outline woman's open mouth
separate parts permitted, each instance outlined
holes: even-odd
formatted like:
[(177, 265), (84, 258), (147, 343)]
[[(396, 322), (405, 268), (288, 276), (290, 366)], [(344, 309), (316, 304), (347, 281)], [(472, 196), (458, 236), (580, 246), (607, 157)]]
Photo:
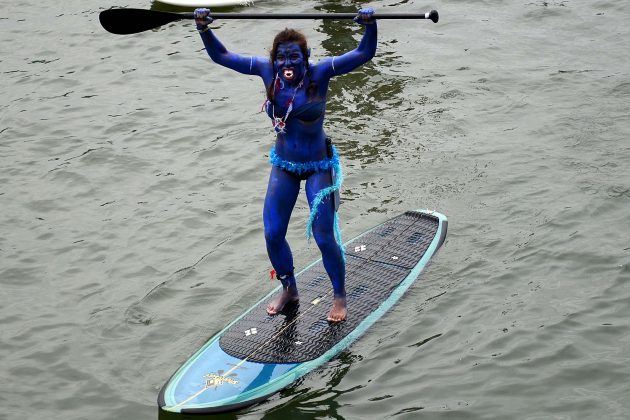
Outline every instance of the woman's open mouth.
[(293, 79), (295, 76), (294, 70), (291, 68), (286, 68), (284, 69), (283, 70), (283, 77), (287, 80), (293, 80)]

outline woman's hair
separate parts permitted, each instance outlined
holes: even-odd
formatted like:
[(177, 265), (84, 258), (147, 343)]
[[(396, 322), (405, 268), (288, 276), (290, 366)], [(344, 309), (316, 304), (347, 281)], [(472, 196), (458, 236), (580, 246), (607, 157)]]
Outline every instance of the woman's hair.
[[(309, 51), (305, 35), (294, 29), (286, 28), (275, 36), (270, 53), (270, 58), (272, 65), (275, 61), (279, 44), (286, 43), (296, 43), (299, 47), (304, 57), (307, 75), (309, 71)], [(275, 85), (273, 82), (267, 89), (267, 97), (271, 102), (274, 99)], [(317, 90), (315, 83), (311, 81), (308, 87), (307, 92), (309, 96), (312, 96)]]
[(273, 63), (276, 57), (278, 48), (280, 44), (285, 43), (294, 43), (298, 44), (307, 63), (307, 69), (308, 67), (308, 49), (306, 37), (302, 33), (298, 31), (293, 29), (286, 28), (277, 34), (274, 38), (272, 48), (270, 52), (270, 58)]

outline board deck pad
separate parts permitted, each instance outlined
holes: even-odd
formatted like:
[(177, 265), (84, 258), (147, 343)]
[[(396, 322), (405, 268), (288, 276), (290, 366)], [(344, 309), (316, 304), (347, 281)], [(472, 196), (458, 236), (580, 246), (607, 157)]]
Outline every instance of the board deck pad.
[(225, 353), (238, 358), (260, 363), (301, 363), (318, 358), (352, 331), (383, 302), (387, 299), (399, 283), (404, 280), (426, 252), (436, 234), (440, 219), (425, 213), (407, 212), (390, 220), (352, 241), (346, 245), (346, 286), (348, 317), (346, 321), (339, 323), (329, 323), (326, 318), (332, 304), (333, 293), (331, 284), (321, 261), (298, 275), (297, 282), (300, 298), (299, 303), (289, 305), (276, 316), (268, 316), (265, 308), (281, 291), (260, 302), (257, 306), (231, 326), (221, 337), (219, 343)]

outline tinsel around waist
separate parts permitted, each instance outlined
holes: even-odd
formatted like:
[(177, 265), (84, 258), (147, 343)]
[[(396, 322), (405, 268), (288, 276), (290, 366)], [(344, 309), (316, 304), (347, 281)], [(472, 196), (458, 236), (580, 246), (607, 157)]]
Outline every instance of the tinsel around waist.
[(299, 175), (310, 172), (317, 172), (326, 171), (339, 166), (339, 156), (334, 145), (332, 147), (333, 157), (316, 161), (300, 162), (289, 161), (280, 157), (275, 150), (275, 146), (271, 149), (269, 157), (269, 162), (273, 165), (282, 169)]

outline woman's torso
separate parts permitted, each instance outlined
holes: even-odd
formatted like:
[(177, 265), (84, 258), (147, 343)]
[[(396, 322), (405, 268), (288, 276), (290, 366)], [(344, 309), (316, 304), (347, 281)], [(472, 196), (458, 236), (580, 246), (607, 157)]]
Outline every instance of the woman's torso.
[[(326, 94), (328, 86), (328, 80), (318, 76), (316, 65), (312, 65), (301, 86), (296, 88), (286, 85), (275, 90), (273, 102), (267, 101), (265, 110), (270, 119), (281, 118), (285, 124), (284, 133), (278, 133), (275, 146), (277, 154), (284, 159), (299, 162), (304, 162), (321, 160), (327, 158), (326, 137), (323, 126), (326, 104)], [(275, 82), (275, 75), (270, 71), (268, 77), (262, 77), (266, 87)], [(288, 107), (292, 100), (292, 108), (287, 117)]]

